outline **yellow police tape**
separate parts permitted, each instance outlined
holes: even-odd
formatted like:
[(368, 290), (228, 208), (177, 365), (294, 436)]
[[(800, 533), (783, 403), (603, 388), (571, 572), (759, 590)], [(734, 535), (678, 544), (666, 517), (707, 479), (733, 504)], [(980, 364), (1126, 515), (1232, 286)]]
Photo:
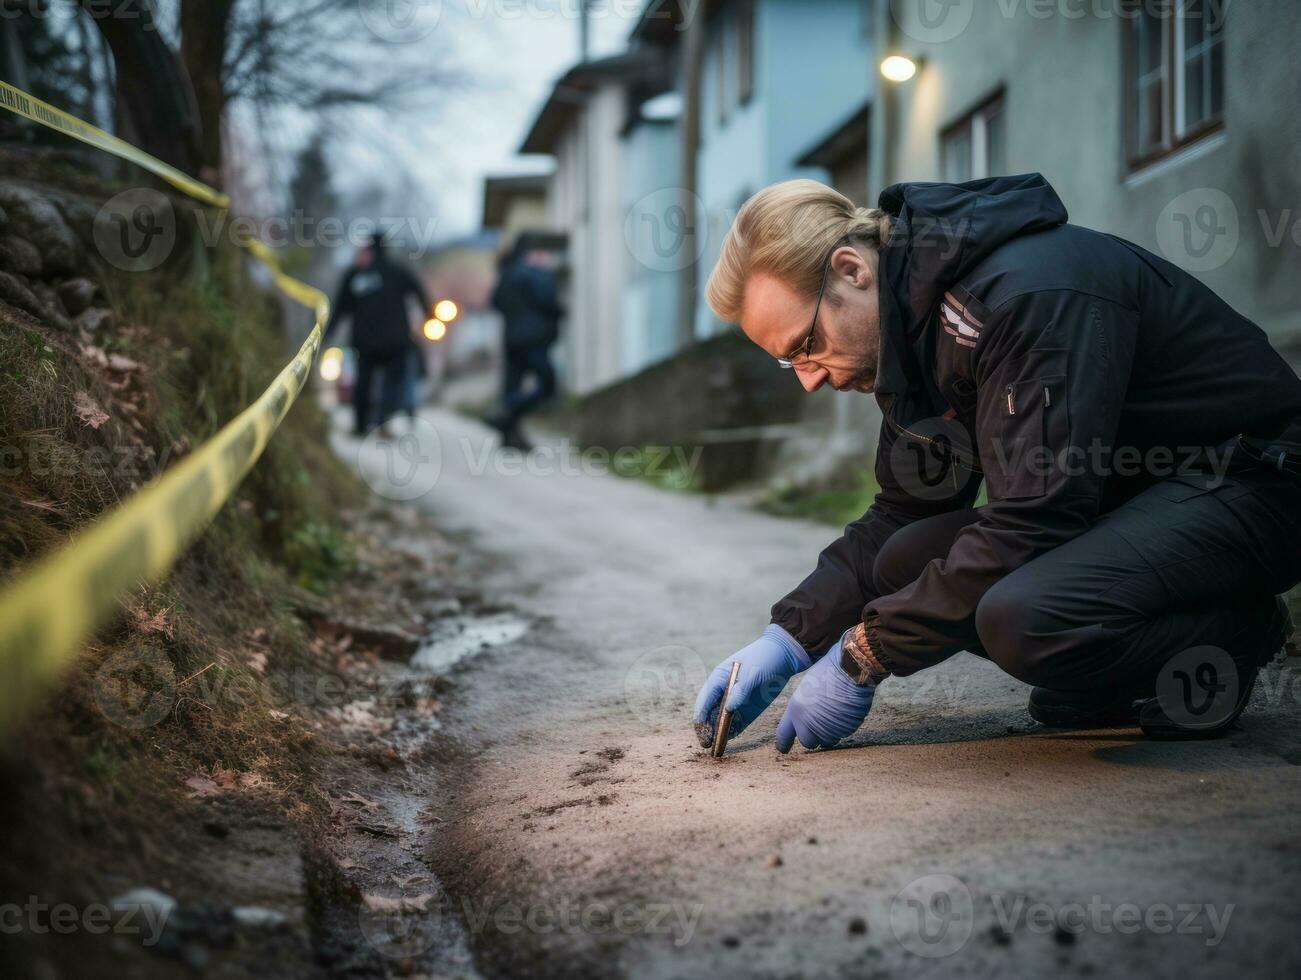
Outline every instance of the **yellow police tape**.
[(146, 153), (133, 145), (55, 107), (5, 82), (0, 81), (0, 107), (111, 153), (152, 172), (188, 195), (216, 207), (224, 209), (229, 207), (230, 201), (228, 196)]
[[(330, 312), (324, 293), (283, 273), (271, 249), (254, 238), (246, 243), (251, 253), (269, 267), (278, 288), (293, 300), (315, 310), (315, 326), (295, 356), (257, 400), (188, 457), (43, 560), (0, 593), (0, 727), (10, 726), (55, 680), (89, 634), (117, 610), (120, 597), (137, 586), (162, 578), (189, 544), (203, 531), (256, 461), (306, 383)], [(228, 198), (129, 144), (40, 101), (6, 83), (0, 82), (0, 106), (145, 167), (187, 194), (219, 207), (228, 206)]]

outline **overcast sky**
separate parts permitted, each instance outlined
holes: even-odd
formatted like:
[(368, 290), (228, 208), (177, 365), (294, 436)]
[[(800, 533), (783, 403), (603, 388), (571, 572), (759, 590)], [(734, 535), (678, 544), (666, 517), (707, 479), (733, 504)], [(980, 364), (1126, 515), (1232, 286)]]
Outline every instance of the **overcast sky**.
[[(447, 56), (470, 76), (467, 91), (442, 101), (435, 113), (376, 116), (344, 142), (336, 155), (337, 185), (343, 191), (386, 179), (392, 172), (391, 156), (396, 156), (428, 193), (438, 224), (437, 239), (444, 240), (478, 230), (481, 214), (483, 177), (488, 174), (534, 171), (550, 168), (549, 158), (518, 158), (516, 151), (555, 80), (578, 59), (580, 27), (572, 11), (579, 5), (573, 0), (447, 0), (437, 29), (419, 42), (433, 57)], [(628, 1), (598, 4), (592, 21), (593, 57), (599, 57), (623, 51), (638, 4)]]

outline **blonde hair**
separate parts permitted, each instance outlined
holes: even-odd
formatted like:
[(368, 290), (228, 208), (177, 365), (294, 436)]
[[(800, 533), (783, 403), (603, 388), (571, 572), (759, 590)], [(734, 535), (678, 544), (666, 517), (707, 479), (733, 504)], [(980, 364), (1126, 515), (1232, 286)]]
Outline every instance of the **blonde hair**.
[(881, 250), (889, 240), (893, 220), (881, 209), (857, 208), (847, 197), (830, 187), (808, 178), (779, 183), (764, 189), (745, 203), (728, 233), (707, 287), (707, 302), (716, 315), (726, 322), (739, 322), (748, 278), (759, 272), (770, 274), (799, 292), (811, 296), (817, 292), (829, 254), (843, 240)]

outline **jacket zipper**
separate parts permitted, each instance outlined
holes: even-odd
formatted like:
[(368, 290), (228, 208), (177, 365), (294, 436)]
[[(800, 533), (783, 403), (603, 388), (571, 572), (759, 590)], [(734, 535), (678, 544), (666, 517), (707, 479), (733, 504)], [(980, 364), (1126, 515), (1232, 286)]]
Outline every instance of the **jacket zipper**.
[[(898, 433), (907, 435), (926, 443), (930, 444), (934, 444), (934, 440), (928, 437), (923, 436), (904, 427), (895, 421), (889, 414), (884, 416), (887, 423), (893, 427)], [(969, 463), (959, 458), (958, 462), (973, 472), (983, 472), (982, 467), (974, 461)]]

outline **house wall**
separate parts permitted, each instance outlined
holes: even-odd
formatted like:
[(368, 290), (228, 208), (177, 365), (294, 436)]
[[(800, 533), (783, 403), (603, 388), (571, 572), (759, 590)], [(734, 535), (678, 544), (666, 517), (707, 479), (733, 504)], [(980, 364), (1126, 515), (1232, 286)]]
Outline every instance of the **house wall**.
[(625, 119), (624, 88), (612, 82), (593, 92), (570, 128), (559, 140), (555, 151), (556, 169), (548, 202), (548, 224), (569, 234), (569, 256), (561, 287), (562, 302), (568, 313), (563, 324), (559, 358), (563, 381), (568, 390), (581, 395), (621, 376), (623, 299), (627, 270), (627, 252), (623, 242), (623, 146), (619, 133)]
[(627, 280), (623, 301), (620, 373), (633, 374), (675, 352), (677, 340), (676, 319), (679, 271), (684, 257), (678, 253), (681, 241), (679, 217), (666, 215), (665, 207), (674, 207), (669, 198), (680, 181), (681, 165), (676, 123), (672, 121), (641, 121), (624, 137), (623, 244), (627, 253)]
[[(1226, 21), (1225, 134), (1136, 174), (1129, 174), (1124, 156), (1123, 31), (1128, 22), (1113, 13), (1117, 4), (1038, 4), (1025, 0), (1018, 4), (971, 4), (971, 23), (954, 38), (938, 43), (921, 43), (927, 32), (912, 25), (900, 33), (900, 46), (927, 59), (917, 77), (899, 87), (893, 179), (937, 180), (940, 170), (940, 131), (1000, 86), (1005, 89), (1007, 167), (1010, 172), (1040, 171), (1055, 185), (1076, 223), (1121, 235), (1189, 269), (1236, 308), (1260, 324), (1295, 361), (1301, 356), (1301, 319), (1295, 273), (1301, 253), (1301, 64), (1297, 56), (1297, 7), (1294, 0), (1259, 0), (1221, 5)], [(1186, 244), (1178, 220), (1196, 220), (1199, 211), (1225, 230), (1223, 244), (1206, 261), (1195, 256), (1208, 241), (1198, 230)], [(1237, 247), (1229, 247), (1236, 227)]]
[(575, 377), (590, 370), (582, 353), (588, 349), (582, 338), (586, 316), (583, 290), (575, 288), (576, 258), (586, 253), (587, 230), (582, 220), (585, 176), (585, 156), (581, 151), (579, 128), (573, 127), (558, 140), (554, 150), (556, 164), (547, 199), (547, 217), (549, 226), (568, 233), (568, 255), (559, 290), (561, 302), (567, 312), (561, 328), (561, 340), (554, 351), (563, 385), (572, 387)]
[(518, 194), (511, 197), (500, 229), (503, 242), (513, 242), (521, 231), (540, 230), (548, 228), (549, 217), (546, 196), (542, 194), (528, 195)]
[[(893, 21), (892, 12), (916, 11), (920, 5), (877, 2), (876, 32), (863, 29), (860, 3), (758, 0), (755, 91), (751, 102), (718, 119), (718, 38), (737, 6), (727, 2), (708, 26), (703, 69), (699, 190), (710, 228), (700, 265), (702, 290), (728, 226), (744, 198), (768, 183), (802, 174), (792, 162), (874, 92), (872, 199), (888, 181), (940, 179), (940, 133), (998, 90), (1003, 92), (1007, 172), (1042, 171), (1057, 188), (1077, 223), (1122, 235), (1184, 266), (1267, 331), (1283, 352), (1301, 364), (1301, 293), (1295, 283), (1301, 250), (1301, 65), (1295, 54), (1297, 7), (1291, 0), (1218, 3), (1227, 20), (1224, 134), (1135, 174), (1124, 161), (1123, 32), (1128, 24), (1112, 0), (1026, 0), (953, 4), (947, 16), (970, 17), (953, 32)], [(817, 480), (848, 464), (869, 467), (880, 419), (873, 398), (821, 392), (803, 401), (799, 425), (827, 439), (790, 438), (778, 446), (771, 471)], [(1177, 233), (1177, 220), (1204, 221), (1208, 213), (1224, 231), (1223, 261), (1204, 269)], [(879, 80), (876, 67), (887, 46), (924, 59), (915, 79), (897, 86)], [(645, 316), (634, 269), (624, 310), (629, 320)], [(702, 338), (719, 328), (700, 296), (695, 331)], [(623, 370), (631, 370), (642, 354), (626, 349)], [(875, 139), (888, 124), (890, 141)]]
[[(748, 105), (731, 109), (725, 122), (720, 122), (717, 75), (722, 39), (733, 40), (724, 54), (730, 85), (736, 73), (735, 30), (739, 3), (727, 2), (709, 24), (703, 68), (702, 145), (699, 160), (699, 189), (710, 227), (704, 250), (702, 287), (719, 254), (723, 238), (744, 201), (764, 186), (781, 180), (803, 177), (827, 180), (823, 169), (796, 167), (795, 161), (863, 104), (875, 85), (870, 23), (861, 0), (756, 0), (754, 95)], [(696, 335), (705, 337), (724, 327), (706, 307), (702, 290), (697, 312)]]

